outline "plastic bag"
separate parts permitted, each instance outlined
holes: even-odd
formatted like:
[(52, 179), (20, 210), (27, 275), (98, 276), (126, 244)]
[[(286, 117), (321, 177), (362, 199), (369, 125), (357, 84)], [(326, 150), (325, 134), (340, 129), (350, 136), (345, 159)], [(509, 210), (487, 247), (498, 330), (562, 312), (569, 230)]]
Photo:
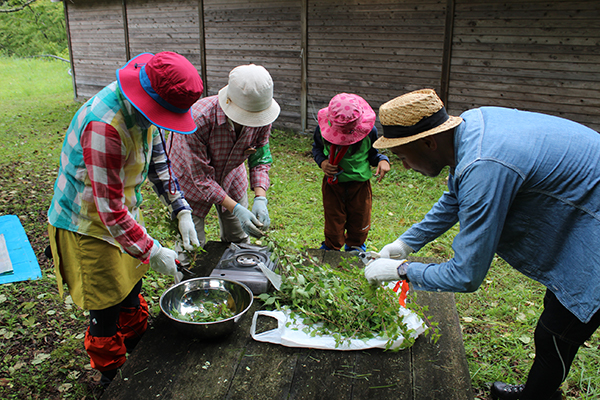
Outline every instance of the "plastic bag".
[[(312, 336), (306, 325), (302, 324), (302, 317), (293, 313), (289, 310), (279, 311), (280, 310), (273, 311), (259, 310), (254, 313), (251, 328), (251, 335), (254, 340), (282, 345), (288, 347), (292, 347), (335, 350), (360, 350), (374, 348), (381, 348), (385, 349), (389, 338), (377, 337), (369, 339), (355, 339), (345, 340), (336, 347), (336, 339), (330, 335), (318, 335)], [(416, 338), (427, 329), (423, 321), (416, 313), (403, 307), (399, 307), (399, 313), (405, 316), (403, 320), (409, 329), (413, 330), (410, 335), (412, 338)], [(275, 318), (278, 322), (278, 328), (258, 333), (256, 333), (256, 327), (257, 321), (260, 316)], [(405, 339), (401, 337), (393, 343), (390, 349), (395, 349), (401, 346)]]

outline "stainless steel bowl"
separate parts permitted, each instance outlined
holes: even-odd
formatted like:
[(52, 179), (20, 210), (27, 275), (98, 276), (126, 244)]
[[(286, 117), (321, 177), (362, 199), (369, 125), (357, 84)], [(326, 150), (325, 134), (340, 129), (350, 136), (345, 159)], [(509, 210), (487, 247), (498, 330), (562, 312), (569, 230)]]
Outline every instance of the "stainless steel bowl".
[[(181, 332), (200, 338), (215, 338), (231, 334), (253, 303), (253, 295), (251, 290), (244, 284), (236, 281), (209, 277), (195, 278), (181, 282), (168, 289), (160, 298), (160, 307), (162, 311)], [(194, 322), (186, 321), (176, 318), (173, 314), (185, 315), (201, 309), (204, 302), (221, 303), (227, 304), (234, 313), (233, 317), (214, 322)]]

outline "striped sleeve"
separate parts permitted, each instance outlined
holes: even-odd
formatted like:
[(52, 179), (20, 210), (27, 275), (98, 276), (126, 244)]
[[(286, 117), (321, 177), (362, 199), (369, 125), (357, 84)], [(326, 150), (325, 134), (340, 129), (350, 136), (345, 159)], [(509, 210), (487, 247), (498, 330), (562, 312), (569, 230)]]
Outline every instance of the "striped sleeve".
[(147, 177), (152, 184), (155, 192), (163, 204), (167, 206), (173, 220), (179, 212), (183, 210), (191, 210), (191, 209), (184, 197), (178, 182), (177, 178), (173, 173), (170, 166), (170, 162), (165, 151), (162, 133), (160, 131), (153, 139), (152, 156)]
[(148, 262), (153, 243), (153, 239), (147, 234), (144, 228), (137, 223), (125, 205), (124, 200), (123, 168), (126, 160), (125, 149), (115, 128), (107, 124), (99, 122), (91, 122), (86, 127), (81, 137), (81, 143), (85, 163), (91, 183), (95, 203), (100, 219), (109, 232), (128, 254), (144, 262)]

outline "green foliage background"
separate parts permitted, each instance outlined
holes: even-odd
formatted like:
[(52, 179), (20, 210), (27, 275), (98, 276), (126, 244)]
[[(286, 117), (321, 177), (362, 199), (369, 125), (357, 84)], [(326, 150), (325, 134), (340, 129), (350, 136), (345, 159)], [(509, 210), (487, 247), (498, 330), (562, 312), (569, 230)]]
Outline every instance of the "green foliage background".
[(51, 0), (38, 0), (30, 4), (20, 11), (10, 12), (1, 12), (5, 10), (11, 10), (20, 8), (26, 3), (22, 0), (0, 1), (0, 55), (21, 57), (45, 55), (53, 55), (68, 59), (68, 47), (64, 15), (64, 7), (62, 2), (51, 2)]

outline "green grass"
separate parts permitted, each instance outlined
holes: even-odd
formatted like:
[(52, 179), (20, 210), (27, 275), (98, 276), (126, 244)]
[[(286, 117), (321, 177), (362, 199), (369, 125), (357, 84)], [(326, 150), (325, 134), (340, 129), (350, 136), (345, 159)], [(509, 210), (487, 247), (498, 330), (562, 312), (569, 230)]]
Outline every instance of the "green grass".
[[(24, 60), (0, 58), (0, 102), (0, 188), (0, 215), (14, 214), (19, 216), (42, 268), (43, 278), (32, 282), (23, 282), (0, 286), (0, 399), (99, 398), (93, 383), (94, 375), (83, 347), (83, 334), (87, 326), (87, 313), (59, 298), (52, 264), (41, 254), (47, 243), (46, 218), (64, 133), (79, 104), (72, 102), (71, 77), (67, 74), (68, 64), (56, 60), (36, 59)], [(486, 399), (490, 383), (497, 379), (515, 383), (523, 381), (532, 362), (534, 327), (542, 309), (543, 287), (515, 271), (497, 257), (480, 289), (474, 293), (455, 295), (473, 387), (477, 398)], [(289, 251), (319, 247), (323, 237), (323, 221), (320, 185), (322, 174), (310, 155), (311, 137), (275, 130), (271, 145), (274, 161), (270, 175), (272, 186), (268, 193), (272, 226), (269, 237)], [(421, 219), (445, 189), (445, 175), (432, 179), (403, 169), (392, 157), (392, 170), (380, 184), (372, 180), (373, 192), (372, 227), (367, 244), (370, 250), (378, 250)], [(600, 399), (600, 338), (597, 332), (580, 351), (563, 388), (571, 399)], [(168, 245), (172, 241), (164, 210), (148, 186), (144, 190), (146, 200), (144, 209), (148, 231)], [(159, 313), (158, 298), (171, 281), (150, 271), (144, 282), (143, 291), (149, 303), (152, 317)], [(456, 228), (423, 248), (417, 256), (445, 258), (452, 257), (451, 244)], [(217, 215), (213, 209), (207, 218), (207, 240), (219, 240)]]

